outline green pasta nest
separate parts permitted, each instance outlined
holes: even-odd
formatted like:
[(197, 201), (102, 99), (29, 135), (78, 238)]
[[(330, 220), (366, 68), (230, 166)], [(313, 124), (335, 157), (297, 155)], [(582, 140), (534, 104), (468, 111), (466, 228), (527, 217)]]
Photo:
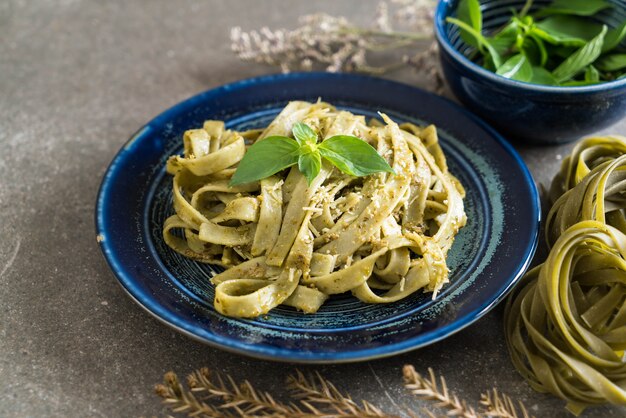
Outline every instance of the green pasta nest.
[(553, 204), (546, 221), (546, 240), (551, 249), (546, 261), (527, 273), (518, 289), (508, 300), (505, 313), (505, 327), (508, 346), (514, 365), (535, 390), (551, 393), (567, 401), (567, 408), (577, 415), (590, 405), (608, 403), (626, 406), (626, 363), (623, 351), (626, 345), (626, 137), (599, 137), (582, 140), (563, 162), (561, 170), (552, 183), (550, 194)]

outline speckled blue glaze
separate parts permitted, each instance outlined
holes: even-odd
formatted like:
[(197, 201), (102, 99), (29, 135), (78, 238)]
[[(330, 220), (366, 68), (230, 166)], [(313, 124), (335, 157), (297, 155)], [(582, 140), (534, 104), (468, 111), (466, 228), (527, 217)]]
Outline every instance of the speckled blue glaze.
[[(455, 95), (473, 112), (482, 117), (509, 139), (538, 144), (557, 144), (571, 141), (616, 123), (626, 115), (626, 79), (589, 86), (575, 87), (560, 87), (544, 86), (511, 80), (484, 69), (467, 58), (472, 49), (460, 39), (458, 27), (445, 23), (446, 17), (456, 15), (457, 0), (440, 0), (435, 15), (435, 32), (440, 52), (440, 59), (444, 76)], [(511, 8), (521, 10), (526, 0), (480, 0), (484, 21), (484, 31), (492, 31), (506, 23), (511, 15)], [(626, 19), (626, 0), (606, 0), (616, 6), (601, 12), (600, 19), (610, 27), (616, 27)], [(538, 0), (533, 3), (532, 11), (549, 4), (551, 0)]]
[[(417, 348), (442, 339), (472, 323), (497, 304), (525, 271), (536, 248), (540, 213), (537, 190), (525, 165), (512, 148), (488, 126), (450, 101), (406, 85), (377, 78), (344, 74), (307, 73), (269, 76), (240, 81), (195, 96), (164, 112), (138, 131), (116, 156), (104, 177), (97, 201), (96, 228), (101, 249), (119, 282), (133, 299), (158, 319), (189, 336), (230, 351), (268, 359), (299, 362), (348, 362), (387, 356)], [(383, 305), (364, 304), (350, 295), (333, 296), (317, 314), (306, 315), (289, 308), (278, 307), (265, 316), (254, 320), (227, 318), (216, 313), (212, 306), (214, 292), (209, 280), (220, 268), (185, 259), (163, 243), (161, 232), (165, 218), (173, 212), (171, 198), (171, 179), (164, 171), (165, 161), (172, 154), (181, 152), (181, 137), (185, 130), (200, 126), (205, 119), (225, 119), (228, 128), (240, 129), (265, 126), (288, 101), (296, 99), (315, 100), (319, 98), (351, 111), (374, 117), (382, 110), (395, 120), (437, 124), (450, 169), (466, 187), (467, 226), (459, 234), (449, 255), (450, 282), (435, 301), (420, 293), (393, 304)]]

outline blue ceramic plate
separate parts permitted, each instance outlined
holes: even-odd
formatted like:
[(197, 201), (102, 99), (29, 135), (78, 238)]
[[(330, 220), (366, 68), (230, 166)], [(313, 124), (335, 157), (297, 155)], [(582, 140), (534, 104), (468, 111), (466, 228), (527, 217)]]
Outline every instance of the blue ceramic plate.
[[(96, 217), (98, 240), (111, 269), (130, 296), (156, 318), (187, 335), (220, 348), (260, 358), (299, 362), (342, 362), (363, 360), (393, 355), (436, 342), (471, 324), (495, 306), (518, 280), (526, 269), (536, 249), (540, 212), (536, 187), (524, 163), (511, 147), (491, 128), (452, 102), (407, 85), (376, 78), (343, 74), (305, 73), (260, 77), (226, 85), (195, 96), (167, 110), (138, 131), (115, 157), (104, 177), (98, 197)], [(182, 151), (181, 138), (185, 130), (201, 126), (205, 119), (225, 119), (227, 127), (239, 130), (265, 126), (288, 101), (296, 99), (317, 100), (318, 96), (339, 107), (370, 116), (381, 110), (397, 121), (437, 125), (441, 141), (451, 172), (459, 178), (467, 191), (465, 202), (468, 222), (457, 237), (448, 257), (451, 281), (434, 301), (427, 295), (419, 293), (393, 304), (381, 305), (365, 304), (348, 294), (331, 298), (317, 314), (305, 315), (289, 308), (278, 307), (265, 316), (252, 320), (225, 318), (212, 309), (214, 292), (208, 280), (216, 268), (186, 259), (171, 250), (164, 244), (161, 233), (163, 222), (173, 211), (171, 201), (171, 179), (164, 171), (166, 158)]]

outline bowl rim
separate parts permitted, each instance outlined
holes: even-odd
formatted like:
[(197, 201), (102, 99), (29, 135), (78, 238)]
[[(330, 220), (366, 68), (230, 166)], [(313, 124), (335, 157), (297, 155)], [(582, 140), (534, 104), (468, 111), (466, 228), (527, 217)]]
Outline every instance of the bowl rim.
[(446, 13), (454, 0), (440, 0), (437, 6), (434, 17), (434, 30), (436, 39), (441, 47), (460, 64), (470, 71), (479, 75), (493, 82), (506, 85), (510, 87), (528, 91), (534, 91), (547, 93), (568, 94), (574, 94), (606, 92), (620, 88), (626, 87), (626, 78), (587, 86), (550, 86), (533, 83), (519, 81), (510, 79), (492, 72), (473, 62), (451, 45), (445, 30), (446, 23), (444, 19), (448, 16)]

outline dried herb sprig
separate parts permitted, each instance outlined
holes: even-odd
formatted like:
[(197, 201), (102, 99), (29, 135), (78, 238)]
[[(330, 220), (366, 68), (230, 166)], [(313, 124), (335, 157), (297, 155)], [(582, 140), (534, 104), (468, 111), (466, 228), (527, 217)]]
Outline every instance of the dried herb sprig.
[[(172, 413), (197, 418), (209, 417), (214, 418), (360, 418), (398, 418), (399, 415), (390, 414), (368, 401), (355, 402), (348, 394), (342, 392), (317, 372), (309, 378), (299, 371), (287, 378), (291, 401), (287, 403), (278, 401), (269, 393), (256, 390), (248, 380), (238, 385), (231, 377), (211, 372), (205, 367), (187, 376), (187, 390), (172, 371), (164, 375), (164, 383), (155, 386), (155, 392), (162, 398), (165, 405)], [(405, 387), (419, 399), (433, 401), (435, 408), (446, 410), (446, 415), (467, 418), (484, 418), (489, 417), (512, 418), (531, 418), (523, 404), (519, 401), (520, 415), (513, 399), (494, 390), (482, 395), (481, 401), (482, 409), (478, 411), (449, 391), (444, 378), (437, 379), (432, 369), (429, 369), (429, 376), (425, 378), (415, 371), (414, 366), (406, 365), (403, 370)], [(439, 417), (432, 410), (424, 409), (422, 413), (431, 418)], [(415, 411), (400, 411), (405, 415), (416, 418), (420, 416)]]
[(292, 375), (288, 377), (287, 381), (293, 397), (309, 407), (310, 411), (319, 414), (315, 416), (325, 416), (321, 409), (329, 410), (337, 416), (342, 417), (369, 418), (397, 418), (397, 416), (387, 414), (374, 405), (364, 400), (361, 405), (351, 399), (350, 394), (343, 394), (330, 382), (323, 378), (319, 373), (315, 373), (311, 378), (307, 378), (302, 372), (296, 370), (296, 376)]
[(485, 414), (492, 417), (515, 418), (531, 418), (523, 403), (518, 401), (520, 415), (518, 415), (518, 411), (514, 401), (510, 397), (505, 394), (499, 394), (495, 388), (493, 390), (482, 395), (480, 403), (485, 410)]
[(508, 395), (499, 393), (495, 388), (488, 392), (481, 395), (480, 403), (482, 407), (481, 411), (476, 411), (473, 407), (469, 406), (465, 400), (460, 400), (454, 393), (449, 391), (444, 377), (439, 377), (439, 382), (434, 372), (430, 367), (428, 370), (429, 377), (424, 377), (415, 371), (414, 367), (410, 365), (405, 365), (403, 369), (403, 374), (406, 388), (413, 394), (425, 400), (431, 400), (436, 402), (435, 407), (446, 409), (448, 416), (452, 416), (466, 418), (497, 417), (502, 418), (534, 418), (529, 415), (523, 403), (519, 400), (519, 414), (514, 402)]
[(177, 375), (172, 372), (167, 372), (164, 377), (164, 384), (159, 384), (155, 386), (155, 393), (161, 397), (165, 405), (174, 413), (183, 413), (189, 416), (194, 416), (218, 418), (231, 418), (243, 415), (236, 415), (226, 410), (197, 399), (193, 392), (193, 388), (189, 391), (185, 389), (179, 381)]
[(263, 28), (247, 32), (238, 27), (231, 28), (232, 50), (243, 60), (280, 67), (283, 72), (320, 69), (330, 72), (357, 72), (373, 74), (380, 74), (405, 66), (410, 66), (422, 72), (435, 83), (436, 89), (440, 88), (442, 84), (433, 54), (437, 50), (433, 43), (426, 51), (420, 50), (413, 57), (405, 53), (399, 53), (394, 61), (387, 54), (384, 65), (373, 65), (373, 56), (382, 51), (401, 50), (407, 47), (416, 47), (420, 41), (432, 39), (432, 22), (435, 2), (431, 0), (391, 0), (391, 3), (381, 2), (377, 8), (373, 27), (361, 27), (344, 18), (321, 13), (303, 16), (299, 20), (299, 27), (292, 30)]
[(448, 410), (450, 415), (466, 418), (478, 418), (481, 416), (470, 406), (468, 406), (465, 400), (459, 400), (457, 396), (453, 393), (449, 392), (444, 377), (440, 378), (439, 384), (433, 370), (428, 368), (429, 378), (425, 378), (415, 371), (414, 367), (410, 365), (406, 365), (403, 369), (403, 375), (405, 383), (405, 387), (413, 394), (423, 399), (435, 401), (435, 406), (439, 408), (443, 408)]

